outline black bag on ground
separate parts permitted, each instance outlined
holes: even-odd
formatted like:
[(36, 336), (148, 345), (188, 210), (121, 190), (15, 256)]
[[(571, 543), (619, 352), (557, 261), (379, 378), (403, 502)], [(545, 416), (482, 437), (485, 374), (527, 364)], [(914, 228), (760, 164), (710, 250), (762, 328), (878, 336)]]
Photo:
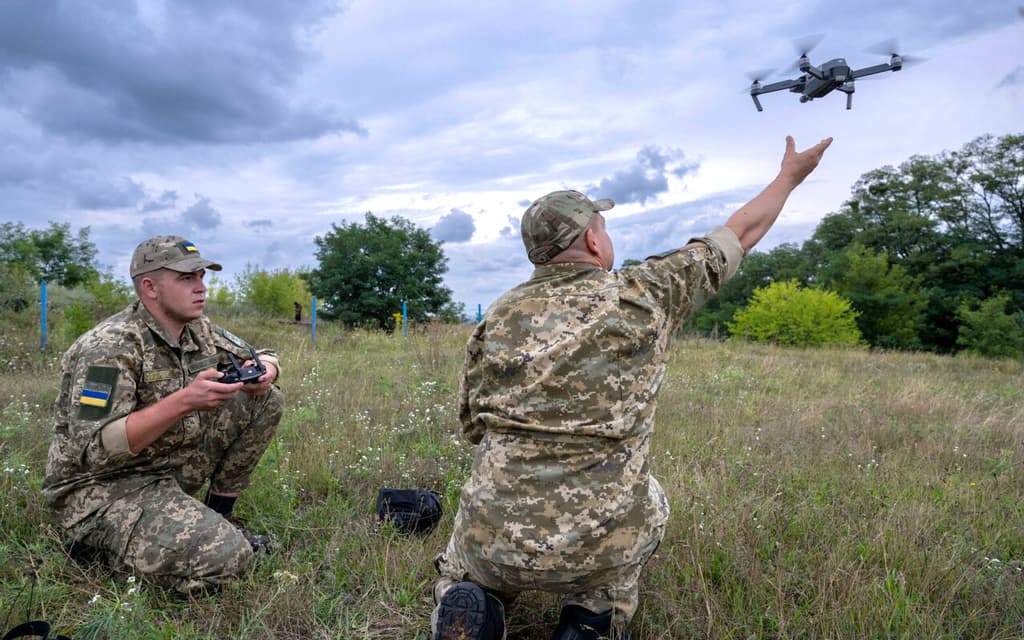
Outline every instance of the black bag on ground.
[(383, 523), (391, 522), (396, 529), (403, 533), (428, 533), (434, 529), (441, 518), (443, 512), (439, 493), (432, 490), (381, 488), (378, 493), (376, 507), (377, 518)]
[(9, 631), (3, 636), (2, 640), (14, 640), (20, 638), (41, 638), (44, 640), (70, 640), (68, 637), (61, 635), (50, 636), (51, 628), (50, 624), (44, 621), (37, 620), (20, 624)]

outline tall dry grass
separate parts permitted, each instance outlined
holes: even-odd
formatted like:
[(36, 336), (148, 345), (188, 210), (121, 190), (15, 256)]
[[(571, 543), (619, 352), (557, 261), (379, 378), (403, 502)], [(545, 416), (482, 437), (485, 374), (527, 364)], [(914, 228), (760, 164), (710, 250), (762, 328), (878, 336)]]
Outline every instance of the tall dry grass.
[[(641, 606), (632, 628), (638, 639), (716, 638), (1024, 638), (1024, 442), (1023, 365), (1019, 362), (959, 359), (923, 354), (781, 349), (763, 346), (685, 340), (676, 344), (659, 403), (653, 469), (671, 498), (672, 514), (665, 541), (643, 575)], [(0, 624), (45, 617), (74, 638), (427, 638), (433, 556), (443, 548), (473, 450), (458, 437), (454, 403), (467, 328), (430, 327), (403, 337), (344, 330), (321, 323), (314, 350), (306, 327), (244, 317), (214, 318), (252, 342), (280, 350), (287, 407), (279, 432), (237, 508), (254, 526), (276, 532), (284, 548), (220, 593), (189, 600), (96, 567), (75, 565), (60, 550), (61, 535), (39, 496), (58, 374), (58, 353), (39, 353), (35, 326), (11, 315), (0, 341), (0, 359), (7, 367), (0, 393)], [(372, 514), (376, 492), (382, 486), (435, 488), (445, 494), (448, 511), (438, 530), (425, 537), (404, 537), (377, 527)], [(548, 638), (557, 616), (557, 596), (527, 593), (509, 613), (510, 639)]]

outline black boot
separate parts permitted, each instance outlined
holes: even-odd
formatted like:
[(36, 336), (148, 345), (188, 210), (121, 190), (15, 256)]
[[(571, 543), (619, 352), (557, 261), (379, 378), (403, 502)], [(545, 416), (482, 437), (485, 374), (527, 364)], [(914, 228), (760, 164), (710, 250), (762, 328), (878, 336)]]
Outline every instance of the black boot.
[(450, 587), (443, 595), (434, 613), (433, 640), (505, 640), (504, 608), (500, 601), (495, 597), (486, 593), (476, 584), (469, 582), (459, 582)]
[(568, 605), (561, 610), (559, 622), (551, 640), (631, 640), (632, 638), (627, 629), (620, 630), (616, 636), (612, 636), (611, 623), (612, 611), (609, 610), (601, 614), (596, 614), (578, 605)]
[(232, 514), (224, 518), (237, 529), (249, 543), (255, 555), (264, 554), (269, 555), (275, 552), (278, 546), (277, 540), (270, 534), (262, 534), (256, 533), (248, 529), (245, 522)]

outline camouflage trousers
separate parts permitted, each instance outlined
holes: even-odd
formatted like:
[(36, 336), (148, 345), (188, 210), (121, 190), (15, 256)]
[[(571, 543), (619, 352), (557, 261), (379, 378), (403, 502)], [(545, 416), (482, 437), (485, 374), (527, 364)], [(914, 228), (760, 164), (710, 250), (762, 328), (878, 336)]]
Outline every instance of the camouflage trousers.
[(152, 482), (120, 497), (75, 525), (70, 532), (73, 538), (101, 551), (114, 570), (136, 573), (148, 580), (186, 592), (218, 585), (242, 573), (253, 560), (253, 551), (247, 540), (233, 524), (192, 496), (208, 479), (213, 490), (222, 493), (237, 493), (248, 486), (251, 474), (272, 439), (283, 411), (282, 393), (274, 387), (267, 395), (255, 397), (243, 393), (217, 410), (202, 413), (203, 436), (186, 457), (189, 462), (173, 470), (173, 476), (155, 475)]
[(562, 594), (561, 607), (577, 605), (596, 613), (612, 610), (613, 626), (623, 630), (637, 611), (639, 596), (639, 580), (642, 570), (663, 540), (668, 514), (668, 506), (660, 487), (652, 477), (652, 486), (658, 495), (654, 502), (658, 511), (655, 525), (648, 528), (634, 547), (638, 550), (627, 564), (592, 570), (581, 569), (563, 570), (536, 570), (496, 563), (469, 551), (454, 534), (450, 539), (445, 552), (435, 558), (435, 566), (440, 576), (433, 588), (435, 603), (439, 603), (444, 592), (456, 582), (470, 581), (498, 597), (507, 604), (512, 602), (521, 591), (536, 590)]

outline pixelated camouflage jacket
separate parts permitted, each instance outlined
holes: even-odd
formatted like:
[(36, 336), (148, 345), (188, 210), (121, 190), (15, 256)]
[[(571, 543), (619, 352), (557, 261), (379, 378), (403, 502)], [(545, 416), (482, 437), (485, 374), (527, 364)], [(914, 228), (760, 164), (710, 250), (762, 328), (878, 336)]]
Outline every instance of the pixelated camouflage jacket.
[(453, 536), (464, 550), (503, 565), (540, 570), (613, 567), (629, 563), (645, 533), (664, 522), (668, 512), (663, 492), (649, 473), (649, 451), (655, 416), (656, 396), (664, 378), (670, 341), (677, 328), (734, 274), (743, 253), (733, 232), (720, 229), (687, 248), (650, 258), (641, 264), (610, 273), (589, 264), (572, 263), (537, 267), (529, 280), (504, 294), (490, 309), (469, 339), (460, 388), (460, 418), (465, 436), (479, 445), (469, 479), (464, 487)]
[[(198, 372), (228, 362), (228, 352), (241, 361), (250, 358), (247, 343), (213, 324), (205, 315), (186, 323), (180, 341), (174, 340), (138, 301), (81, 336), (62, 357), (62, 379), (54, 410), (54, 425), (42, 492), (63, 526), (71, 527), (97, 509), (158, 479), (178, 476), (193, 454), (202, 434), (198, 410), (187, 415), (137, 455), (125, 453), (110, 454), (105, 450), (100, 433), (105, 425), (152, 404), (190, 384)], [(257, 350), (261, 353), (276, 357), (273, 351)]]

